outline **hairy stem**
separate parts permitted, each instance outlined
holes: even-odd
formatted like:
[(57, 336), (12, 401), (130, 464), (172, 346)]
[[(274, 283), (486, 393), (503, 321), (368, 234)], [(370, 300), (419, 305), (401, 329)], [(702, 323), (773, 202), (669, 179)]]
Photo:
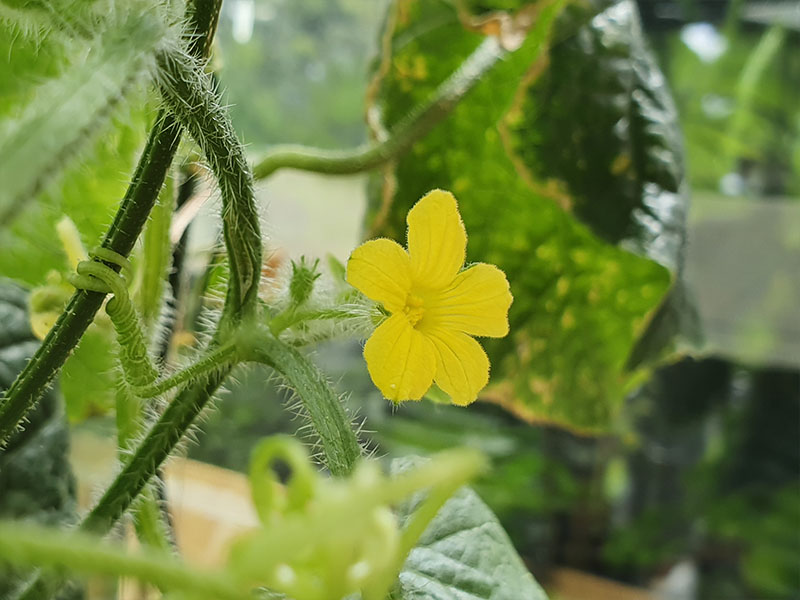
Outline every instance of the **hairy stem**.
[(230, 277), (222, 324), (226, 326), (229, 319), (234, 324), (247, 314), (252, 314), (255, 309), (262, 262), (262, 249), (259, 220), (254, 197), (253, 180), (242, 146), (237, 138), (228, 114), (211, 84), (210, 80), (191, 57), (173, 47), (158, 53), (156, 59), (160, 72), (160, 89), (165, 102), (202, 149), (216, 177), (223, 203), (224, 236), (230, 268)]
[[(79, 289), (71, 298), (66, 308), (37, 351), (0, 400), (0, 444), (5, 443), (54, 378), (92, 321), (106, 294)], [(131, 183), (112, 224), (101, 246), (125, 256), (129, 254), (152, 208), (179, 143), (180, 128), (170, 114), (162, 111), (151, 133)], [(112, 269), (119, 270), (119, 265), (109, 265)]]
[(137, 396), (144, 398), (151, 398), (191, 380), (197, 379), (206, 375), (211, 371), (222, 368), (227, 364), (235, 363), (236, 347), (234, 343), (228, 343), (215, 348), (194, 363), (168, 377), (134, 389)]
[(342, 476), (350, 473), (361, 454), (360, 446), (340, 399), (332, 389), (323, 374), (305, 357), (296, 349), (283, 343), (265, 331), (251, 344), (245, 358), (268, 365), (285, 377), (302, 402), (321, 441), (325, 463), (333, 475)]
[[(71, 298), (66, 308), (37, 351), (0, 400), (0, 448), (4, 445), (53, 380), (71, 352), (76, 346), (102, 304), (105, 294), (91, 291), (78, 290)], [(178, 149), (181, 131), (174, 116), (162, 109), (159, 113), (131, 182), (101, 246), (127, 257), (142, 230), (163, 183), (168, 169)], [(206, 57), (216, 27), (221, 0), (196, 0), (189, 5), (189, 19), (192, 32), (190, 51), (198, 58)]]
[(207, 379), (197, 382), (185, 390), (169, 404), (159, 420), (154, 424), (128, 461), (95, 506), (87, 515), (80, 526), (82, 530), (101, 534), (107, 532), (116, 521), (121, 517), (157, 470), (168, 457), (230, 371), (230, 367), (211, 372)]
[(418, 140), (426, 135), (455, 108), (461, 100), (506, 53), (494, 37), (489, 37), (463, 62), (459, 69), (440, 85), (427, 101), (416, 107), (392, 129), (387, 139), (379, 143), (365, 145), (351, 150), (331, 151), (300, 146), (278, 146), (271, 150), (254, 168), (255, 179), (264, 179), (283, 167), (321, 173), (341, 175), (359, 173), (376, 167), (404, 153)]

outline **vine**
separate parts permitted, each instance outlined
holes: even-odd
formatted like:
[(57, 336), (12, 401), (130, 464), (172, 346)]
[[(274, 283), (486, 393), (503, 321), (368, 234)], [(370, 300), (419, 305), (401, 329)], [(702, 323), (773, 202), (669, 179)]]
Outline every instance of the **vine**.
[(425, 102), (416, 107), (394, 127), (385, 140), (378, 143), (369, 144), (350, 150), (334, 151), (291, 145), (275, 147), (262, 158), (254, 168), (255, 179), (265, 179), (281, 168), (291, 168), (320, 173), (342, 175), (359, 173), (379, 166), (406, 152), (415, 142), (426, 135), (454, 109), (492, 67), (507, 54), (495, 37), (487, 37), (450, 77), (445, 80)]

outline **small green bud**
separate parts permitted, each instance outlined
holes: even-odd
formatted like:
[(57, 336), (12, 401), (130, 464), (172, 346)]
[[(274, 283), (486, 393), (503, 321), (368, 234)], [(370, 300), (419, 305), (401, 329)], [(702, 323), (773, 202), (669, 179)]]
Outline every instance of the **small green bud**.
[(321, 275), (317, 269), (319, 263), (319, 259), (315, 259), (313, 263), (307, 262), (305, 257), (302, 256), (299, 263), (292, 261), (292, 276), (289, 288), (292, 304), (297, 308), (307, 301), (311, 294), (315, 282)]

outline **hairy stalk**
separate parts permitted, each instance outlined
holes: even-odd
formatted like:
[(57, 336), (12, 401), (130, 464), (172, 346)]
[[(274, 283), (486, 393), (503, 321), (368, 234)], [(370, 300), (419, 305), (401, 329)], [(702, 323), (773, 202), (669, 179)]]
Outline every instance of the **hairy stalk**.
[(269, 324), (271, 332), (277, 337), (281, 332), (302, 322), (317, 320), (341, 320), (353, 317), (353, 312), (345, 309), (321, 309), (308, 311), (298, 310), (290, 310), (279, 314), (272, 318)]
[(151, 398), (185, 383), (205, 376), (211, 371), (220, 369), (225, 365), (237, 362), (236, 357), (237, 349), (235, 343), (229, 342), (215, 348), (195, 362), (168, 377), (134, 389), (135, 393), (141, 398)]
[[(4, 444), (28, 412), (34, 406), (53, 379), (92, 321), (106, 294), (78, 289), (70, 300), (66, 308), (37, 351), (0, 400), (0, 444)], [(131, 183), (112, 224), (101, 246), (124, 256), (128, 255), (144, 225), (163, 182), (165, 175), (179, 144), (180, 129), (173, 116), (162, 110), (152, 131)], [(115, 265), (108, 265), (114, 269), (120, 269)]]
[(341, 175), (359, 173), (376, 167), (404, 153), (418, 140), (426, 135), (455, 108), (461, 100), (506, 53), (494, 37), (488, 37), (462, 64), (459, 69), (440, 85), (427, 101), (416, 107), (393, 128), (386, 140), (375, 144), (368, 144), (351, 150), (331, 151), (294, 145), (278, 146), (266, 154), (254, 168), (255, 179), (264, 179), (283, 167), (321, 173)]
[(283, 343), (267, 332), (262, 332), (249, 346), (244, 358), (270, 366), (286, 378), (301, 400), (321, 441), (326, 465), (334, 476), (343, 476), (350, 473), (361, 454), (359, 443), (339, 398), (331, 388), (323, 374), (305, 357), (296, 349)]
[(115, 576), (130, 576), (156, 585), (165, 589), (189, 592), (195, 597), (213, 599), (246, 600), (252, 597), (250, 593), (239, 589), (225, 577), (200, 570), (190, 568), (168, 554), (153, 551), (131, 554), (123, 548), (106, 543), (93, 536), (73, 532), (69, 533), (27, 524), (0, 522), (0, 556), (5, 560), (21, 565), (44, 565), (59, 568), (65, 568), (79, 572)]
[(237, 138), (228, 114), (212, 86), (209, 78), (192, 58), (177, 48), (171, 48), (157, 53), (156, 59), (160, 72), (160, 89), (165, 102), (202, 149), (216, 177), (223, 203), (224, 236), (230, 269), (226, 306), (223, 315), (223, 326), (230, 320), (234, 324), (255, 309), (262, 262), (262, 249), (259, 220), (255, 202), (252, 176), (241, 145)]
[(197, 382), (183, 392), (169, 404), (160, 418), (151, 428), (120, 472), (95, 506), (87, 515), (80, 526), (81, 530), (101, 534), (107, 532), (127, 509), (159, 467), (168, 457), (230, 371), (230, 367), (212, 372), (205, 381)]

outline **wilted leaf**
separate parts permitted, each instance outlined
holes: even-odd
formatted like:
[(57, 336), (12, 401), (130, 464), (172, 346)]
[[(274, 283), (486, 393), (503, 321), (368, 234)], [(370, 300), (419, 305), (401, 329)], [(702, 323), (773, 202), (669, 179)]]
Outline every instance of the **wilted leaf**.
[[(634, 3), (625, 0), (595, 16), (596, 5), (569, 3), (553, 32), (538, 18), (523, 45), (490, 73), (441, 125), (397, 162), (373, 192), (368, 220), (371, 234), (405, 237), (405, 213), (430, 188), (450, 188), (458, 198), (469, 236), (468, 259), (497, 263), (507, 273), (515, 298), (510, 314), (511, 334), (505, 339), (485, 343), (492, 359), (494, 382), (484, 395), (525, 419), (554, 421), (587, 431), (608, 428), (627, 390), (636, 382), (636, 374), (626, 371), (626, 361), (675, 280), (681, 260), (686, 202), (676, 117), (658, 69), (644, 46)], [(383, 112), (383, 126), (389, 128), (454, 70), (483, 37), (461, 24), (452, 6), (445, 3), (403, 2), (392, 35), (392, 52), (379, 71), (376, 101)], [(547, 2), (535, 4), (543, 15)], [(548, 34), (555, 42), (548, 52)]]

